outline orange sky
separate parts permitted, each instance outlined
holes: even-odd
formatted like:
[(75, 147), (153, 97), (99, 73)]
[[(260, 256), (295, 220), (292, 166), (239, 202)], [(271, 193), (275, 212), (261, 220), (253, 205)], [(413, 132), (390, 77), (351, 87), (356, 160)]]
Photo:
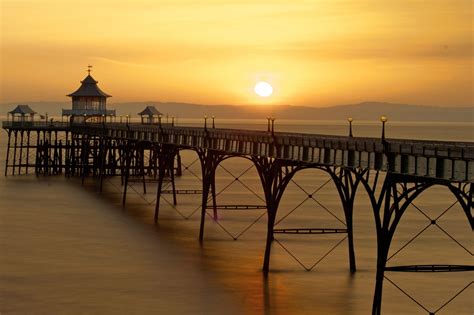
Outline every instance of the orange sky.
[[(139, 101), (176, 101), (212, 104), (283, 104), (324, 106), (372, 100), (443, 106), (473, 106), (473, 9), (471, 0), (386, 0), (318, 0), (314, 1), (210, 0), (198, 1), (182, 0), (1, 0), (1, 85), (0, 102), (31, 101), (68, 101), (65, 95), (76, 89), (86, 73), (87, 64), (93, 64), (93, 74), (102, 89), (113, 95), (112, 102)], [(274, 94), (266, 99), (256, 96), (252, 88), (258, 80), (266, 80), (274, 86)]]

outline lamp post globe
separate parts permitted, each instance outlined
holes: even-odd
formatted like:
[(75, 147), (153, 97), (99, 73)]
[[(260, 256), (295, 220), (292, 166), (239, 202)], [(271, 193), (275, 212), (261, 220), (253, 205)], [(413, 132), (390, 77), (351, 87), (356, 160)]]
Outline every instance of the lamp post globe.
[(388, 118), (384, 115), (383, 114), (380, 118), (380, 120), (382, 123), (382, 142), (385, 142), (385, 125), (388, 120)]

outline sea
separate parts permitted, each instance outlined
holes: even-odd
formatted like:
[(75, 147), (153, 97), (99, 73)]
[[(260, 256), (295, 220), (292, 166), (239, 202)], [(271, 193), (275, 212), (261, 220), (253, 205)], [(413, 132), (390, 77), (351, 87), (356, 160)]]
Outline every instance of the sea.
[[(198, 241), (200, 218), (200, 194), (178, 195), (177, 206), (173, 206), (171, 195), (163, 195), (158, 223), (153, 220), (157, 183), (148, 183), (144, 194), (141, 181), (132, 181), (128, 190), (126, 205), (122, 206), (122, 188), (119, 178), (108, 178), (99, 194), (97, 178), (87, 178), (82, 186), (79, 178), (67, 178), (63, 175), (36, 177), (32, 170), (28, 174), (3, 176), (7, 132), (0, 132), (0, 314), (304, 314), (371, 314), (374, 290), (377, 244), (373, 212), (363, 188), (358, 191), (354, 211), (354, 236), (357, 270), (353, 275), (349, 270), (347, 241), (344, 234), (312, 235), (276, 234), (272, 247), (269, 275), (265, 277), (261, 270), (265, 246), (267, 217), (264, 209), (244, 210), (219, 210), (216, 219), (208, 209), (203, 242)], [(474, 265), (472, 232), (465, 214), (452, 194), (444, 187), (433, 187), (424, 192), (407, 210), (398, 227), (391, 246), (389, 266), (419, 264), (453, 264)], [(382, 314), (474, 314), (474, 272), (428, 273), (408, 273), (386, 272), (382, 302)], [(279, 209), (276, 228), (344, 228), (344, 216), (336, 189), (326, 173), (318, 170), (304, 170), (297, 174), (286, 190)], [(248, 160), (232, 158), (222, 162), (217, 171), (217, 205), (264, 205), (259, 176)], [(386, 126), (386, 137), (454, 141), (474, 141), (474, 123), (390, 122)], [(337, 135), (348, 135), (348, 124), (343, 121), (303, 121), (275, 120), (275, 131)], [(200, 189), (200, 167), (195, 152), (182, 151), (183, 175), (176, 179), (177, 189)], [(267, 129), (266, 120), (215, 120), (216, 128)], [(381, 122), (353, 121), (353, 136), (381, 137)], [(176, 124), (184, 126), (203, 125), (204, 121), (180, 119)], [(437, 219), (437, 225), (430, 224), (430, 219)]]

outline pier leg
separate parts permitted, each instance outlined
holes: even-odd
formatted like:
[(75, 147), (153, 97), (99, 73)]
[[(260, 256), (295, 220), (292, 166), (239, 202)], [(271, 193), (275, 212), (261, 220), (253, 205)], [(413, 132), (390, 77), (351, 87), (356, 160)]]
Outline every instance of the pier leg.
[(24, 130), (21, 130), (20, 135), (20, 144), (19, 161), (18, 173), (20, 176), (21, 172), (22, 164), (23, 148), (24, 144), (23, 145), (24, 139)]
[(37, 139), (37, 140), (35, 156), (35, 175), (38, 176), (39, 176), (40, 170), (39, 171), (40, 163), (40, 148), (39, 135)]
[(154, 218), (155, 223), (157, 222), (160, 208), (160, 204), (162, 189), (163, 181), (166, 171), (166, 166), (165, 159), (164, 155), (162, 155), (158, 157), (158, 176), (157, 193)]
[(70, 164), (70, 144), (69, 140), (66, 140), (65, 147), (65, 152), (64, 167), (64, 171), (67, 178), (69, 178), (70, 174), (69, 175), (70, 168), (69, 170)]
[(8, 133), (8, 138), (6, 154), (5, 171), (5, 176), (7, 176), (8, 172), (8, 167), (10, 152), (11, 134), (12, 132), (9, 128)]
[(173, 164), (173, 160), (176, 153), (176, 148), (171, 145), (164, 145), (162, 144), (154, 150), (158, 159), (158, 180), (157, 195), (155, 209), (155, 214), (154, 219), (157, 223), (160, 207), (160, 203), (162, 191), (163, 181), (168, 172), (170, 173), (171, 181), (173, 189), (173, 200), (176, 205), (176, 196), (174, 183)]
[(176, 176), (181, 176), (182, 174), (182, 168), (181, 155), (180, 157), (179, 150), (176, 155), (177, 166), (176, 169)]
[(100, 154), (100, 171), (99, 169), (100, 175), (100, 185), (99, 192), (102, 193), (103, 189), (103, 183), (105, 175), (106, 170), (105, 169), (106, 158), (107, 152), (107, 148), (106, 146), (107, 140), (103, 139), (101, 139), (100, 144), (100, 150), (99, 148)]
[(52, 174), (51, 173), (50, 168), (50, 161), (51, 161), (53, 156), (52, 152), (53, 148), (52, 135), (52, 131), (48, 131), (48, 151), (47, 155), (48, 161), (48, 175)]
[(213, 216), (214, 220), (218, 220), (217, 206), (216, 195), (216, 186), (215, 175), (215, 171), (214, 174), (211, 178), (211, 183), (210, 183), (212, 199), (213, 207)]
[(74, 142), (73, 134), (71, 134), (71, 139), (66, 141), (66, 148), (65, 167), (65, 173), (67, 178), (71, 178), (70, 177), (72, 173), (72, 166), (73, 164), (72, 159), (74, 155), (73, 154), (73, 140)]
[(14, 138), (15, 136), (14, 143), (14, 147), (13, 158), (12, 171), (12, 175), (15, 175), (16, 160), (17, 146), (17, 133), (18, 133), (15, 129), (14, 134)]
[(60, 148), (59, 150), (60, 145), (59, 144), (57, 132), (55, 130), (54, 135), (55, 135), (54, 139), (53, 156), (53, 174), (59, 174), (60, 164)]
[(124, 151), (125, 157), (124, 155), (125, 164), (123, 170), (124, 168), (124, 180), (123, 178), (124, 184), (123, 193), (122, 206), (125, 206), (128, 184), (130, 173), (131, 162), (133, 153), (132, 145), (128, 145), (129, 149)]
[(29, 156), (30, 150), (29, 152), (30, 148), (30, 132), (28, 129), (27, 134), (27, 139), (26, 156), (26, 174), (28, 174), (29, 168)]
[(140, 149), (140, 157), (141, 171), (143, 187), (143, 194), (146, 194), (147, 192), (146, 187), (146, 183), (145, 164), (145, 148), (142, 146)]
[(337, 169), (336, 167), (327, 167), (326, 170), (330, 174), (339, 194), (343, 208), (345, 217), (348, 239), (349, 263), (350, 270), (353, 274), (356, 270), (356, 264), (353, 234), (353, 218), (354, 202), (358, 186), (361, 180), (367, 172), (367, 169), (341, 168)]
[(274, 237), (274, 226), (278, 208), (280, 202), (284, 192), (288, 184), (291, 180), (296, 172), (304, 168), (304, 164), (271, 158), (261, 157), (251, 157), (254, 163), (260, 178), (264, 192), (267, 209), (267, 215), (268, 219), (267, 224), (267, 239), (262, 270), (266, 276), (268, 274), (269, 270), (271, 251), (271, 247)]
[(162, 172), (159, 167), (158, 174), (157, 195), (155, 209), (154, 218), (155, 224), (158, 220), (159, 213), (160, 207), (160, 203), (162, 190), (163, 178), (163, 172)]
[(202, 191), (202, 195), (201, 214), (200, 231), (199, 235), (199, 239), (202, 243), (203, 240), (204, 232), (205, 219), (208, 199), (210, 187), (209, 178), (204, 178), (203, 176)]
[(356, 272), (356, 262), (354, 246), (353, 233), (352, 210), (349, 213), (345, 215), (346, 217), (346, 221), (348, 237), (348, 242), (349, 260), (349, 264), (350, 270), (352, 273)]
[(49, 174), (50, 166), (49, 164), (50, 160), (50, 144), (48, 140), (46, 140), (44, 144), (44, 166), (45, 164), (43, 175), (45, 176)]
[(215, 186), (215, 173), (216, 169), (219, 164), (226, 156), (212, 150), (202, 149), (198, 151), (198, 155), (201, 163), (202, 177), (202, 195), (201, 214), (201, 218), (199, 240), (203, 242), (205, 219), (206, 213), (208, 200), (211, 186)]
[(77, 168), (78, 156), (78, 145), (77, 134), (72, 134), (71, 139), (71, 156), (70, 175), (72, 175), (73, 176), (77, 174), (78, 170)]
[(121, 182), (122, 187), (124, 184), (124, 182), (126, 171), (127, 152), (125, 144), (123, 142), (121, 143), (120, 144), (120, 154), (119, 161), (120, 159)]
[(174, 157), (172, 157), (169, 162), (170, 162), (169, 170), (171, 179), (172, 190), (173, 196), (173, 205), (176, 206), (177, 204), (177, 198), (175, 181), (175, 177), (174, 162)]
[(372, 315), (380, 315), (381, 313), (382, 295), (383, 287), (384, 273), (386, 265), (387, 258), (389, 246), (390, 245), (380, 239), (381, 243), (378, 244), (377, 253), (378, 251), (377, 258), (377, 262), (376, 279), (374, 295), (373, 304)]
[(116, 145), (115, 141), (111, 140), (108, 140), (107, 145), (108, 159), (106, 169), (105, 168), (106, 175), (112, 175), (112, 176), (116, 175), (117, 164), (116, 163)]
[(83, 186), (85, 178), (89, 170), (88, 167), (89, 144), (89, 140), (85, 135), (82, 139), (82, 172), (81, 183)]
[(150, 158), (151, 174), (153, 174), (153, 178), (156, 179), (158, 175), (158, 167), (157, 162), (158, 158), (157, 155), (156, 150), (152, 149), (151, 151), (150, 149)]
[(58, 154), (59, 152), (58, 161), (58, 171), (60, 174), (63, 173), (64, 162), (63, 157), (63, 145), (62, 140), (59, 141)]
[(271, 248), (273, 241), (273, 232), (276, 216), (276, 209), (271, 209), (272, 207), (271, 205), (268, 209), (267, 207), (268, 214), (267, 231), (266, 248), (265, 246), (264, 260), (262, 269), (265, 275), (268, 274), (269, 270), (270, 260)]

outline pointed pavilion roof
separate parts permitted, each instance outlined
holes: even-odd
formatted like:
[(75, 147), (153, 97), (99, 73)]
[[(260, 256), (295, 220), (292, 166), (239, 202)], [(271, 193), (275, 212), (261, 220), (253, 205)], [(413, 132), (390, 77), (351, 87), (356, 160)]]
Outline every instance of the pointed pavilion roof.
[(102, 91), (97, 85), (98, 81), (97, 81), (89, 74), (88, 74), (85, 79), (81, 81), (81, 86), (73, 93), (66, 95), (70, 97), (79, 96), (93, 96), (106, 97), (110, 97), (112, 96)]
[(15, 115), (13, 114), (28, 115), (35, 114), (36, 112), (32, 110), (29, 106), (30, 105), (17, 105), (17, 107), (13, 110), (9, 112), (10, 114)]
[(156, 106), (147, 106), (144, 110), (139, 113), (138, 114), (138, 115), (145, 116), (157, 116), (162, 115), (162, 113), (158, 111), (155, 107)]

